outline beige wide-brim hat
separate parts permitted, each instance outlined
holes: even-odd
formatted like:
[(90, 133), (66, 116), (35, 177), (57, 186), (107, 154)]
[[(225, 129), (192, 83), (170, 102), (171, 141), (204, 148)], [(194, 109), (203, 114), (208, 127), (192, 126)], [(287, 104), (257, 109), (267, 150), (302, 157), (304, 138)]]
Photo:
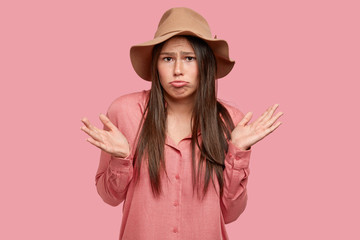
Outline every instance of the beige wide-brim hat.
[(232, 69), (235, 63), (236, 62), (229, 59), (229, 48), (227, 42), (224, 40), (213, 38), (207, 21), (199, 14), (191, 9), (182, 7), (180, 8), (173, 8), (166, 11), (159, 22), (158, 28), (155, 34), (154, 39), (131, 47), (130, 54), (131, 62), (136, 73), (144, 80), (151, 81), (151, 71), (152, 51), (154, 46), (167, 40), (176, 35), (188, 35), (197, 37), (203, 39), (212, 49), (217, 61), (217, 71), (216, 78), (221, 78), (227, 75)]

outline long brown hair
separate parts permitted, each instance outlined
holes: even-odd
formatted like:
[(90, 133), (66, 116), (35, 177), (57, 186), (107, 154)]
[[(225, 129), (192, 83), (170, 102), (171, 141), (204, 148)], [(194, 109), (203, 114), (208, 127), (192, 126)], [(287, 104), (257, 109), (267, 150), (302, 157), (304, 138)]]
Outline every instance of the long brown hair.
[[(225, 167), (224, 163), (225, 155), (228, 149), (228, 145), (227, 140), (230, 140), (234, 124), (226, 108), (217, 100), (215, 89), (216, 67), (216, 60), (213, 52), (206, 42), (199, 38), (191, 36), (183, 36), (189, 41), (195, 52), (200, 77), (193, 110), (192, 115), (192, 136), (191, 140), (192, 156), (192, 174), (193, 188), (195, 191), (195, 185), (199, 189), (204, 162), (205, 162), (205, 170), (203, 196), (206, 195), (210, 179), (211, 179), (214, 186), (213, 174), (214, 170), (220, 187), (220, 197), (223, 193), (223, 171)], [(163, 172), (167, 175), (165, 166), (164, 153), (167, 114), (165, 104), (163, 89), (160, 83), (159, 76), (157, 69), (157, 62), (162, 48), (164, 44), (164, 42), (154, 46), (152, 54), (152, 83), (151, 88), (141, 123), (142, 127), (138, 138), (138, 143), (136, 148), (134, 166), (136, 163), (135, 174), (135, 181), (138, 182), (143, 157), (148, 158), (148, 169), (151, 183), (152, 191), (155, 197), (158, 197), (162, 192), (160, 179)], [(200, 155), (197, 174), (195, 172), (195, 159), (196, 147), (200, 150)], [(198, 131), (200, 131), (202, 140), (200, 144), (198, 137)]]

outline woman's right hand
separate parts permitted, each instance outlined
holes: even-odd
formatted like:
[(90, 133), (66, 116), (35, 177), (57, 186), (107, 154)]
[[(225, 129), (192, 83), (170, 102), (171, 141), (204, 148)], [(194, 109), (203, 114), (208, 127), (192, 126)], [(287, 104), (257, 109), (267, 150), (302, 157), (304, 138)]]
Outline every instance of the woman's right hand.
[(126, 138), (110, 120), (104, 114), (100, 114), (99, 118), (102, 122), (110, 131), (99, 129), (92, 125), (88, 119), (84, 117), (81, 121), (86, 125), (80, 128), (92, 138), (87, 138), (87, 141), (104, 151), (110, 154), (115, 157), (126, 158), (130, 153), (130, 149), (129, 144)]

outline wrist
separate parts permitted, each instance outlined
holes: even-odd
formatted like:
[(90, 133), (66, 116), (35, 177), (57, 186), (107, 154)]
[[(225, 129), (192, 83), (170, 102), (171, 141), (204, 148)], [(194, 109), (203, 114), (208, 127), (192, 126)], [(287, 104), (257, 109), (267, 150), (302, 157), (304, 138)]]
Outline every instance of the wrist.
[(236, 143), (233, 141), (231, 141), (234, 146), (238, 149), (242, 151), (247, 151), (251, 149), (251, 146), (246, 146)]
[(129, 148), (128, 151), (124, 151), (114, 154), (112, 154), (113, 157), (118, 158), (127, 158), (129, 157), (131, 152)]

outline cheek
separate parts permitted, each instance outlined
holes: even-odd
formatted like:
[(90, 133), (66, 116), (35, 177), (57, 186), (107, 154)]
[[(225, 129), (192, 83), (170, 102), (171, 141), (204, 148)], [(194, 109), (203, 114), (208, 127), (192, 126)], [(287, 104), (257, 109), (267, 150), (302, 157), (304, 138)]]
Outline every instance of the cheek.
[(166, 68), (160, 64), (158, 64), (158, 67), (157, 67), (160, 79), (163, 78), (165, 78), (166, 77), (168, 73)]
[(157, 69), (158, 73), (161, 86), (164, 86), (162, 87), (166, 86), (165, 82), (166, 78), (166, 73), (163, 68), (162, 68), (158, 66), (158, 71)]
[(196, 63), (194, 63), (191, 67), (191, 68), (193, 75), (194, 76), (198, 76), (199, 74), (198, 64)]
[(197, 68), (193, 69), (193, 73), (192, 71), (193, 76), (196, 80), (197, 84), (199, 81), (199, 72)]

